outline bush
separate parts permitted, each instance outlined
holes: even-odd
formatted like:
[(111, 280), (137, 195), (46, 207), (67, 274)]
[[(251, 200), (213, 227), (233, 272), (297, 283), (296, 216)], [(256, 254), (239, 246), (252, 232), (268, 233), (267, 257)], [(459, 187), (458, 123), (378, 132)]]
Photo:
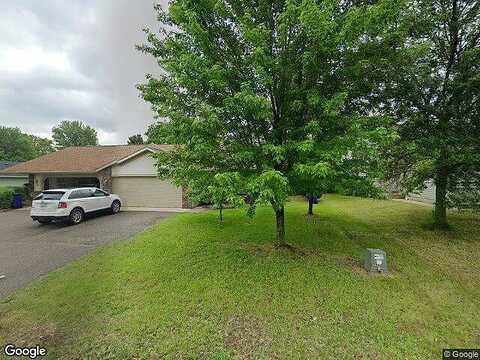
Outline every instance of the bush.
[(15, 192), (14, 188), (10, 187), (0, 187), (0, 208), (4, 209), (9, 208), (11, 207), (11, 203), (12, 201), (13, 195)]
[(337, 193), (344, 195), (351, 196), (355, 196), (367, 198), (384, 199), (388, 198), (385, 192), (382, 188), (367, 180), (357, 179), (349, 179), (339, 182), (341, 183), (337, 184), (335, 189)]
[(13, 195), (16, 193), (20, 193), (24, 202), (28, 197), (28, 193), (26, 188), (24, 187), (0, 187), (0, 209), (3, 209), (10, 208), (13, 199)]
[(447, 203), (450, 208), (455, 208), (461, 211), (467, 211), (480, 212), (480, 189), (469, 188), (467, 189), (461, 189), (453, 192), (448, 193), (447, 198)]

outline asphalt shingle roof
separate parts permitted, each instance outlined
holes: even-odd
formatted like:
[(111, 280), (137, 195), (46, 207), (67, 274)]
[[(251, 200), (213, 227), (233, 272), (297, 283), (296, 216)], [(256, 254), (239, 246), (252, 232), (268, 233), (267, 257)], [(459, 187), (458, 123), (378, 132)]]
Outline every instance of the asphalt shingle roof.
[(0, 170), (3, 170), (17, 164), (19, 163), (17, 162), (1, 161), (0, 162)]
[(126, 158), (148, 148), (155, 151), (169, 151), (174, 145), (167, 145), (147, 144), (145, 145), (120, 145), (98, 146), (72, 147), (67, 148), (41, 156), (35, 159), (12, 166), (0, 172), (5, 174), (20, 173), (48, 173), (52, 172), (59, 173), (94, 173), (102, 168)]

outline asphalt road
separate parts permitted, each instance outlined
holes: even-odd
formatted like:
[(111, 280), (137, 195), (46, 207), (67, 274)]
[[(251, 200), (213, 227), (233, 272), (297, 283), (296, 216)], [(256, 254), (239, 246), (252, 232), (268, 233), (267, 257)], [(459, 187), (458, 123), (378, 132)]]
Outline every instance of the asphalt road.
[(98, 246), (112, 242), (126, 239), (141, 231), (163, 218), (173, 215), (172, 213), (154, 212), (124, 212), (114, 215), (102, 215), (91, 217), (79, 225), (73, 226), (62, 224), (54, 224), (42, 225), (32, 221), (29, 215), (29, 208), (4, 212), (0, 212), (0, 277), (5, 274), (5, 278), (0, 279), (0, 299), (5, 297), (43, 275), (64, 265), (80, 257)]

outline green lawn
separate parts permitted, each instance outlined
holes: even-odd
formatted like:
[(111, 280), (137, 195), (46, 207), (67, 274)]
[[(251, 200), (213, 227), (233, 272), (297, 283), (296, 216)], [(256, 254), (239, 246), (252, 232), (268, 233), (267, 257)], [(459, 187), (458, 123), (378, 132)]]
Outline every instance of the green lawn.
[[(37, 283), (0, 303), (0, 343), (41, 344), (48, 348), (51, 359), (161, 359), (165, 358), (184, 359), (362, 359), (439, 359), (443, 347), (480, 347), (480, 218), (466, 214), (451, 213), (452, 231), (436, 233), (428, 228), (432, 208), (393, 201), (380, 201), (328, 195), (315, 208), (317, 215), (312, 218), (305, 217), (306, 202), (289, 201), (286, 211), (286, 232), (289, 243), (296, 247), (294, 251), (273, 249), (274, 217), (270, 208), (260, 208), (255, 219), (246, 218), (244, 210), (226, 210), (224, 224), (218, 224), (216, 212), (179, 215), (161, 222), (132, 240), (106, 247), (59, 271), (53, 272)], [(366, 247), (377, 247), (386, 250), (391, 271), (389, 275), (368, 275), (362, 268), (362, 256)]]

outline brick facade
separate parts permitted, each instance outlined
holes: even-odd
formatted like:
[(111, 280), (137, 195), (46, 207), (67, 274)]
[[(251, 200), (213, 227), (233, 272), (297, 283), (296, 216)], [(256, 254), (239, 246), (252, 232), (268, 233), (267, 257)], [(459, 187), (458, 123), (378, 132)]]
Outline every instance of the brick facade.
[(193, 203), (192, 202), (189, 198), (188, 196), (188, 192), (186, 188), (182, 187), (182, 208), (184, 208), (189, 209), (194, 207)]
[(112, 192), (112, 171), (111, 166), (107, 168), (102, 170), (97, 173), (97, 177), (99, 180), (101, 189), (102, 189), (108, 192)]

